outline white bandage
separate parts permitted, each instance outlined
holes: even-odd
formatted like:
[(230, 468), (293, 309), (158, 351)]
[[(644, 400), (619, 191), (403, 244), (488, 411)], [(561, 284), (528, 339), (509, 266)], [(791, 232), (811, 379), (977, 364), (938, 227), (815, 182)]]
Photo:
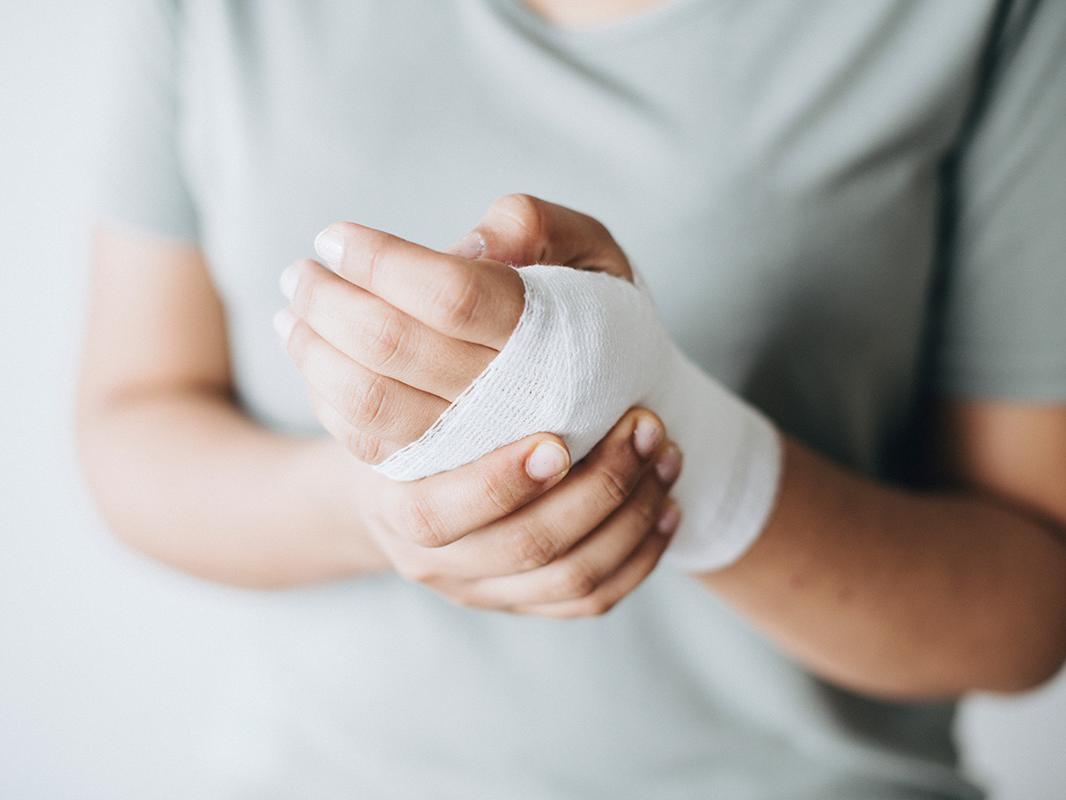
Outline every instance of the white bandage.
[(683, 513), (683, 521), (663, 559), (686, 572), (721, 568), (740, 557), (761, 532), (775, 498), (780, 468), (780, 445), (776, 431), (762, 415), (714, 381), (681, 353), (660, 323), (647, 290), (606, 274), (540, 264), (518, 269), (525, 286), (525, 309), (509, 341), (486, 369), (418, 440), (398, 451), (376, 468), (396, 480), (413, 480), (464, 465), (501, 446), (538, 432), (554, 432), (567, 443), (574, 461), (582, 459), (632, 405), (655, 410), (684, 453), (685, 465), (672, 493)]

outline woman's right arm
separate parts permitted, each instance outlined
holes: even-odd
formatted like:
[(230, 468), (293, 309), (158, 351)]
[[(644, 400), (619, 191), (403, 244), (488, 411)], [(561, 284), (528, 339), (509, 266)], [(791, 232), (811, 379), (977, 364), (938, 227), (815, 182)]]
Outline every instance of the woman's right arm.
[(282, 586), (331, 579), (385, 568), (387, 563), (359, 520), (364, 495), (383, 480), (327, 438), (297, 438), (272, 433), (248, 419), (233, 402), (223, 309), (198, 248), (151, 237), (100, 229), (94, 234), (88, 320), (77, 404), (78, 442), (83, 468), (102, 513), (116, 534), (131, 546), (183, 570), (213, 580), (248, 586)]
[(78, 398), (78, 444), (89, 484), (110, 527), (129, 545), (182, 570), (216, 581), (263, 588), (298, 585), (386, 570), (423, 583), (461, 604), (551, 616), (581, 616), (605, 612), (640, 583), (655, 566), (673, 530), (656, 524), (680, 465), (663, 468), (660, 459), (669, 446), (659, 420), (645, 410), (628, 412), (594, 451), (572, 470), (560, 439), (546, 432), (519, 440), (462, 467), (414, 482), (395, 482), (376, 473), (330, 437), (300, 438), (280, 435), (255, 424), (234, 404), (222, 306), (198, 249), (154, 238), (100, 230), (95, 234), (87, 333)]

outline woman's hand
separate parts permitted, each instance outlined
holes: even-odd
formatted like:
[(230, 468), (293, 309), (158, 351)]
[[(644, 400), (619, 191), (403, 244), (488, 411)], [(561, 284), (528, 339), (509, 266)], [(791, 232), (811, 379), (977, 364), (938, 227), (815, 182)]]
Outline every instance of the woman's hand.
[(377, 464), (396, 450), (417, 439), (490, 362), (509, 337), (523, 309), (522, 282), (510, 267), (496, 263), (479, 264), (436, 252), (379, 231), (349, 223), (337, 223), (321, 234), (316, 244), (335, 272), (310, 259), (295, 263), (282, 274), (281, 287), (291, 304), (274, 319), (289, 353), (308, 382), (315, 412), (326, 429), (360, 460)]
[[(509, 338), (525, 306), (523, 284), (514, 269), (499, 260), (441, 253), (370, 228), (351, 223), (335, 223), (317, 237), (316, 250), (333, 271), (310, 259), (292, 264), (282, 275), (280, 287), (291, 303), (274, 321), (289, 351), (308, 382), (315, 411), (325, 428), (359, 459), (375, 465), (420, 436), (467, 386), (485, 369)], [(484, 244), (505, 254), (509, 263), (552, 263), (606, 271), (631, 279), (628, 261), (602, 225), (587, 216), (523, 195), (508, 195), (495, 202), (478, 227), (491, 235)]]
[(471, 259), (486, 259), (518, 266), (534, 264), (551, 264), (586, 270), (601, 271), (632, 281), (633, 271), (626, 255), (603, 224), (591, 216), (525, 194), (511, 194), (498, 198), (472, 230), (450, 248), (449, 252)]
[(681, 468), (680, 454), (675, 445), (666, 441), (661, 423), (650, 411), (634, 410), (625, 415), (595, 450), (571, 470), (565, 448), (557, 438), (543, 433), (508, 445), (466, 466), (412, 482), (382, 481), (374, 499), (361, 510), (362, 521), (396, 572), (466, 606), (553, 617), (573, 617), (603, 614), (641, 583), (656, 565), (681, 517), (666, 497)]
[[(680, 472), (680, 454), (653, 413), (636, 410), (624, 416), (597, 448), (571, 472), (568, 452), (559, 438), (543, 433), (502, 448), (464, 467), (414, 482), (375, 481), (357, 512), (386, 559), (402, 575), (428, 585), (460, 604), (560, 617), (604, 613), (652, 571), (681, 517), (666, 495)], [(345, 223), (329, 226), (315, 246), (333, 271), (307, 259), (285, 271), (281, 284), (292, 305), (279, 318), (279, 332), (310, 385), (313, 403), (324, 426), (358, 458), (374, 464), (419, 436), (490, 362), (512, 333), (524, 305), (523, 286), (513, 268), (499, 261), (439, 253), (362, 226)], [(508, 196), (496, 202), (481, 223), (502, 242), (508, 225), (518, 225), (516, 241), (530, 246), (528, 262), (553, 260), (631, 277), (628, 263), (617, 245), (576, 252), (578, 227), (599, 225), (588, 217), (523, 196)], [(512, 247), (510, 262), (522, 262), (522, 252)]]

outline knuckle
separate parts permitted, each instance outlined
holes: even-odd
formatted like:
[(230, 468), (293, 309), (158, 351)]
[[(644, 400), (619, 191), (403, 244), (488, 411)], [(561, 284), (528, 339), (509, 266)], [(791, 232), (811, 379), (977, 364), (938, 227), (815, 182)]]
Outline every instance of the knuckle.
[(379, 268), (387, 254), (391, 243), (391, 237), (381, 231), (373, 230), (364, 230), (362, 234), (362, 241), (359, 249), (363, 254), (362, 275), (366, 288), (372, 291), (376, 288), (376, 277), (380, 272)]
[(481, 493), (499, 516), (505, 516), (515, 510), (518, 505), (517, 498), (510, 482), (499, 477), (495, 472), (487, 471), (480, 475)]
[(344, 443), (348, 451), (362, 462), (370, 464), (377, 464), (384, 460), (383, 445), (381, 439), (352, 428), (347, 434)]
[(614, 468), (605, 466), (595, 471), (596, 491), (606, 507), (614, 508), (624, 503), (630, 493), (631, 483), (630, 476)]
[(556, 553), (550, 537), (544, 529), (538, 526), (527, 524), (517, 528), (514, 534), (511, 551), (514, 555), (519, 570), (528, 570), (543, 566), (554, 560)]
[(545, 252), (549, 233), (547, 217), (541, 200), (527, 194), (515, 193), (499, 197), (493, 205), (493, 211), (507, 218), (519, 229), (520, 233), (533, 253), (541, 254)]
[(394, 311), (383, 312), (378, 324), (367, 339), (368, 354), (373, 362), (378, 365), (384, 367), (394, 364), (405, 350), (406, 338), (406, 332), (405, 327)]
[(564, 569), (560, 577), (560, 590), (567, 599), (574, 599), (587, 597), (595, 591), (598, 585), (597, 577), (591, 569), (579, 562), (573, 562)]
[(659, 499), (665, 492), (650, 492), (649, 496), (641, 498), (632, 503), (632, 512), (635, 519), (644, 529), (648, 529), (652, 527), (657, 523), (658, 517), (658, 513)]
[(436, 327), (447, 333), (463, 331), (474, 318), (480, 304), (480, 285), (473, 272), (466, 269), (455, 269), (438, 292), (432, 306), (434, 308)]
[(353, 381), (347, 406), (348, 410), (348, 419), (354, 427), (362, 429), (372, 429), (379, 425), (384, 411), (387, 392), (384, 380), (381, 376), (375, 374), (364, 380)]
[(406, 507), (405, 520), (403, 527), (406, 534), (412, 541), (421, 546), (431, 548), (441, 547), (449, 542), (442, 519), (430, 503), (422, 497), (416, 495)]

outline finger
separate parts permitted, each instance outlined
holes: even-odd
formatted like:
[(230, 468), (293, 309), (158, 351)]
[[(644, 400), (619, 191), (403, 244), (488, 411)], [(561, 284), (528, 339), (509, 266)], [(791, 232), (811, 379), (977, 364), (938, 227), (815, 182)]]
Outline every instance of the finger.
[(604, 615), (636, 589), (653, 571), (670, 541), (680, 519), (679, 513), (675, 508), (676, 520), (672, 523), (673, 528), (664, 533), (657, 528), (648, 533), (640, 545), (618, 570), (591, 593), (583, 597), (554, 603), (522, 605), (508, 609), (513, 613), (565, 619)]
[(552, 264), (603, 271), (632, 281), (632, 269), (626, 256), (604, 225), (594, 218), (571, 209), (524, 194), (510, 194), (497, 198), (472, 231), (449, 250), (468, 258), (489, 259), (515, 265)]
[(379, 464), (403, 445), (398, 443), (385, 441), (375, 436), (356, 429), (320, 395), (312, 389), (308, 393), (316, 417), (328, 433), (355, 457), (366, 464)]
[(341, 222), (330, 225), (315, 239), (315, 248), (322, 260), (342, 277), (445, 335), (498, 349), (503, 347), (518, 321), (524, 306), (524, 288), (520, 277), (512, 268), (497, 262), (476, 262), (435, 251), (381, 231), (353, 223)]
[(286, 308), (278, 316), (283, 322), (278, 323), (279, 329), (287, 329), (286, 349), (313, 390), (339, 413), (342, 418), (359, 431), (390, 441), (406, 444), (419, 438), (447, 407), (447, 401), (366, 369), (335, 349), (308, 326), (294, 317)]
[[(586, 458), (550, 493), (533, 501), (516, 513), (470, 534), (449, 548), (457, 577), (484, 577), (510, 574), (544, 566), (568, 551), (626, 501), (654, 454), (663, 435), (663, 424), (648, 410), (629, 411)], [(644, 456), (636, 449), (638, 422), (642, 431), (650, 427), (654, 430), (654, 447), (644, 447)]]
[(601, 525), (562, 557), (543, 567), (515, 574), (470, 581), (455, 590), (455, 596), (465, 605), (493, 608), (552, 603), (583, 598), (595, 592), (633, 553), (651, 530), (655, 529), (663, 510), (668, 489), (652, 471), (645, 473), (631, 497)]
[(570, 468), (569, 452), (560, 437), (549, 434), (537, 434), (500, 448), (467, 465), (411, 483), (398, 484), (397, 497), (394, 502), (397, 512), (393, 525), (402, 536), (422, 547), (448, 549), (469, 533), (515, 512), (562, 480)]
[(474, 381), (498, 353), (494, 349), (445, 336), (385, 302), (380, 298), (344, 280), (314, 261), (307, 259), (291, 265), (281, 275), (282, 290), (290, 300), (290, 310), (335, 348), (368, 369), (451, 402)]

